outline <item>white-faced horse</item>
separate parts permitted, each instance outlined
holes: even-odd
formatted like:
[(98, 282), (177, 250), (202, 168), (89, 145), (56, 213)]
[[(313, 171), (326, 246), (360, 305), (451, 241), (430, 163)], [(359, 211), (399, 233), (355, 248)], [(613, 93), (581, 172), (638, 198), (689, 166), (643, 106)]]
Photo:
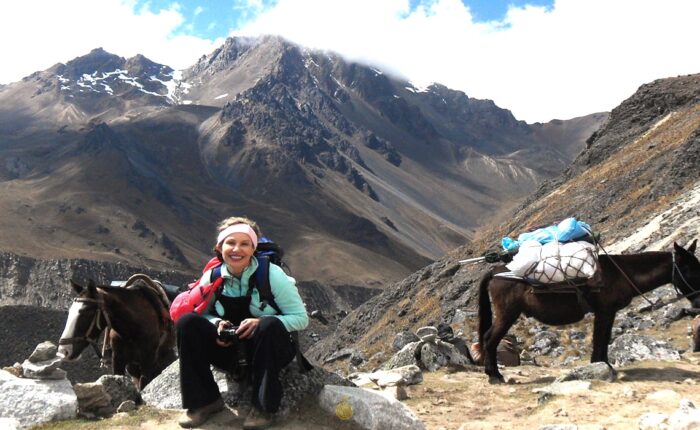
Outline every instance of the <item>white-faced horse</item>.
[(118, 375), (131, 374), (140, 390), (146, 385), (176, 358), (174, 327), (168, 311), (169, 305), (166, 297), (155, 283), (145, 275), (133, 275), (124, 287), (98, 286), (90, 280), (86, 288), (72, 281), (73, 288), (78, 294), (71, 306), (65, 327), (60, 339), (58, 354), (68, 361), (77, 360), (82, 352), (88, 345), (92, 345), (99, 356), (102, 357), (97, 346), (100, 334), (107, 329), (105, 344), (111, 347), (112, 372)]

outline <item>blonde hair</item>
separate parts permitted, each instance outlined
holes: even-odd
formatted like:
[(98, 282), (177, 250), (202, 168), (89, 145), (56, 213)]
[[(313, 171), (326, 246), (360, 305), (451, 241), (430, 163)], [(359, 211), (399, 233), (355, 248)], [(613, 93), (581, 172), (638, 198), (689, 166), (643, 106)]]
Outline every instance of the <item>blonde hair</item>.
[[(217, 234), (230, 226), (238, 224), (246, 224), (250, 226), (255, 232), (258, 237), (262, 237), (262, 232), (256, 222), (246, 217), (235, 216), (224, 219), (220, 222), (217, 227)], [(218, 244), (214, 246), (213, 251), (220, 261), (223, 261), (223, 258), (220, 252), (217, 248)]]

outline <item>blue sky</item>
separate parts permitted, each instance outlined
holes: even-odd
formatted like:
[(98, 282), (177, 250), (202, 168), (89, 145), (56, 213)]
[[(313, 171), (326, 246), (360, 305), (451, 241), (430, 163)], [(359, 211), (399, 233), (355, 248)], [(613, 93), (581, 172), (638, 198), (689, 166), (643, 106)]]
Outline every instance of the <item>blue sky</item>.
[(663, 78), (700, 72), (700, 56), (696, 54), (700, 31), (700, 0), (333, 0), (225, 0), (207, 1), (181, 0), (24, 0), (4, 2), (0, 9), (0, 54), (0, 85), (15, 82), (28, 75), (85, 54), (97, 47), (127, 58), (139, 54), (177, 69), (184, 69), (223, 44), (226, 37), (276, 34), (305, 47), (336, 52), (348, 60), (367, 64), (421, 86), (436, 82), (466, 93), (470, 97), (493, 100), (498, 106), (511, 110), (516, 118), (531, 123), (570, 118), (613, 109), (636, 91), (639, 85)]
[[(278, 2), (271, 0), (262, 0), (254, 2), (231, 0), (200, 1), (194, 0), (180, 0), (176, 2), (179, 6), (180, 13), (185, 17), (185, 22), (176, 30), (181, 33), (195, 35), (199, 37), (213, 39), (228, 36), (231, 31), (242, 27), (264, 11), (273, 7)], [(554, 0), (461, 0), (463, 4), (471, 10), (475, 22), (483, 22), (503, 20), (509, 7), (522, 7), (526, 5), (542, 6), (548, 8), (553, 5)], [(170, 8), (174, 2), (170, 0), (139, 0), (134, 6), (137, 10), (145, 7), (155, 11)], [(421, 5), (430, 3), (422, 0), (410, 0), (408, 3), (409, 11), (414, 10)], [(251, 4), (260, 6), (252, 8)]]

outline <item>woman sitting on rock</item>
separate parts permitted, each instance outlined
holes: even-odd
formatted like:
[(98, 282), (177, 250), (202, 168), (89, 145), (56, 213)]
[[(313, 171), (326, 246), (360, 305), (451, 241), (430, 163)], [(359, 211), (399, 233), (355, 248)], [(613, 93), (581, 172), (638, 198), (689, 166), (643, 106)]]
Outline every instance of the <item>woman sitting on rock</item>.
[[(183, 427), (198, 427), (212, 415), (225, 407), (209, 365), (231, 371), (239, 360), (239, 348), (244, 348), (248, 358), (249, 377), (252, 384), (252, 408), (243, 425), (243, 429), (262, 429), (272, 424), (272, 414), (279, 409), (282, 396), (282, 386), (279, 380), (279, 372), (294, 359), (296, 349), (289, 332), (305, 329), (308, 324), (307, 312), (293, 280), (278, 266), (270, 263), (269, 280), (273, 297), (282, 314), (277, 315), (272, 306), (262, 306), (257, 289), (247, 292), (259, 262), (254, 254), (261, 232), (254, 221), (239, 216), (224, 220), (220, 225), (214, 250), (222, 264), (220, 268), (224, 281), (220, 296), (211, 302), (203, 314), (191, 313), (183, 316), (177, 323), (182, 403), (187, 412), (179, 423)], [(222, 334), (237, 326), (235, 333), (239, 342), (223, 340)], [(212, 269), (203, 274), (200, 284), (211, 282)]]

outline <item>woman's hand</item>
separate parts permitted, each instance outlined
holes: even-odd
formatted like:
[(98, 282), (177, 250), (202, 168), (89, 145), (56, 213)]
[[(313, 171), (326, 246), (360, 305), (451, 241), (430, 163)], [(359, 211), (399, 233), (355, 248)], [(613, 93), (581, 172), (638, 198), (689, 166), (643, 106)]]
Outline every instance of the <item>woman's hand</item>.
[[(218, 322), (217, 329), (217, 336), (220, 336), (221, 331), (226, 328), (228, 327), (232, 327), (233, 325), (230, 321), (224, 320), (222, 320)], [(219, 338), (221, 337), (217, 337), (216, 342), (219, 346), (226, 347), (230, 346), (233, 344), (230, 342), (224, 341)]]
[(248, 339), (252, 337), (259, 323), (259, 318), (249, 318), (243, 320), (240, 325), (236, 332), (240, 339)]

